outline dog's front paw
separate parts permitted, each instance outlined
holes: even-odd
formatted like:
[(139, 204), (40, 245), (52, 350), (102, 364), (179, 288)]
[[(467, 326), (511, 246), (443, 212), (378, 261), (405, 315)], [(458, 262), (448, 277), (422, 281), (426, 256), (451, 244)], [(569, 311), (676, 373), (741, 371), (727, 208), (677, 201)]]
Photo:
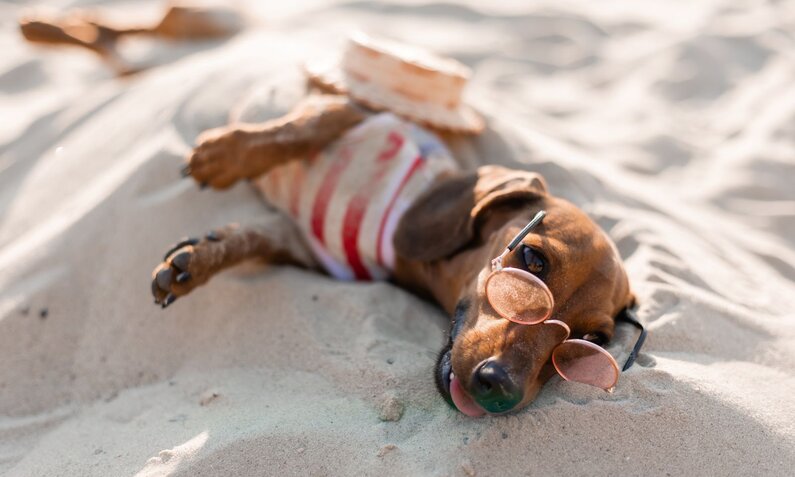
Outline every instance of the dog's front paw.
[(197, 140), (198, 144), (188, 156), (187, 162), (182, 171), (183, 176), (191, 176), (203, 187), (209, 186), (216, 189), (226, 189), (242, 178), (242, 164), (245, 159), (243, 155), (243, 139), (246, 134), (242, 130), (225, 127), (205, 131)]
[(157, 266), (152, 273), (151, 290), (153, 294), (155, 304), (165, 308), (172, 304), (177, 298), (187, 294), (197, 287), (207, 282), (215, 272), (219, 270), (223, 253), (223, 245), (219, 243), (222, 239), (223, 231), (215, 231), (207, 234), (204, 239), (192, 238), (183, 239), (175, 245), (165, 254), (164, 261)]

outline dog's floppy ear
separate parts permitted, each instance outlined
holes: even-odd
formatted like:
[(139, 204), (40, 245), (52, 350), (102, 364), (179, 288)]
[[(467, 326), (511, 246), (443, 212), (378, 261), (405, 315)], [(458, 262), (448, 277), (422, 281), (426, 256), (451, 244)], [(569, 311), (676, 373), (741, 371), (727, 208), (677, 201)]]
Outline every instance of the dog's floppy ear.
[(395, 249), (398, 255), (412, 260), (431, 261), (449, 256), (464, 246), (475, 237), (478, 218), (492, 206), (512, 200), (532, 200), (547, 194), (546, 183), (539, 174), (496, 166), (483, 166), (475, 172), (444, 179), (423, 194), (404, 214), (398, 226), (394, 241)]

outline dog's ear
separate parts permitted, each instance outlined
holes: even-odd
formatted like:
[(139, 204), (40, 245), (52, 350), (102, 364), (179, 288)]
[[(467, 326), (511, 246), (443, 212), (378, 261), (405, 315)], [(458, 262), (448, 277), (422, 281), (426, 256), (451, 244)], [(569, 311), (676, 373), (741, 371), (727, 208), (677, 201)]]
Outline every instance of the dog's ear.
[(536, 199), (547, 194), (547, 188), (544, 180), (539, 174), (495, 166), (483, 166), (475, 172), (444, 179), (423, 194), (406, 212), (399, 223), (394, 240), (397, 255), (413, 260), (430, 261), (447, 257), (463, 247), (475, 237), (478, 219), (492, 206), (510, 201)]

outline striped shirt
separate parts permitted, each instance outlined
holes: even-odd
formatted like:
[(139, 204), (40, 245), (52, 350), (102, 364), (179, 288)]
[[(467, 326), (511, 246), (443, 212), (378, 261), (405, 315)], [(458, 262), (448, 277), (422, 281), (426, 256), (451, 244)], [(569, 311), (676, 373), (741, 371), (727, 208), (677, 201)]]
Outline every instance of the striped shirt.
[(316, 258), (333, 277), (349, 280), (380, 280), (388, 277), (395, 264), (393, 237), (400, 219), (416, 198), (430, 186), (440, 173), (457, 169), (457, 165), (441, 141), (431, 133), (390, 113), (382, 113), (370, 117), (344, 134), (341, 138), (313, 157), (280, 166), (256, 181), (257, 187), (271, 203), (293, 218), (304, 234)]

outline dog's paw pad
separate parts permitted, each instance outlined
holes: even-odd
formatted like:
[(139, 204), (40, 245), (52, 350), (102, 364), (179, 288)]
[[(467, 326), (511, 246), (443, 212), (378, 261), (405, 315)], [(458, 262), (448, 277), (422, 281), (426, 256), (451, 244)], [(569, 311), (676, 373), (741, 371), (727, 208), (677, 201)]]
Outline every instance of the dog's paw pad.
[(196, 284), (192, 283), (195, 271), (192, 266), (196, 253), (196, 248), (202, 242), (198, 239), (192, 238), (181, 241), (167, 252), (162, 263), (153, 270), (151, 288), (156, 304), (164, 308), (168, 307), (179, 297), (188, 293)]
[(217, 272), (223, 269), (230, 247), (235, 245), (240, 246), (240, 239), (235, 242), (236, 232), (240, 226), (233, 224), (209, 232), (202, 238), (184, 238), (168, 249), (163, 260), (152, 272), (151, 290), (154, 297), (154, 303), (164, 308), (169, 306), (180, 297), (189, 293), (195, 288), (205, 283)]

